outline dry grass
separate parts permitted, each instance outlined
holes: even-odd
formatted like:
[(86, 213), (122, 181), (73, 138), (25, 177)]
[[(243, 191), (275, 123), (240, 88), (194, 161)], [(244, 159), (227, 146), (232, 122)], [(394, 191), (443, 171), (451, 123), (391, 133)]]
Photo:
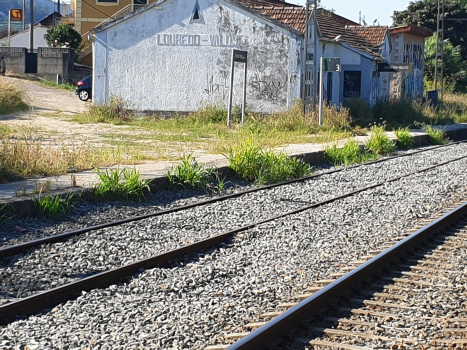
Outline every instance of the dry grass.
[(0, 78), (0, 115), (12, 113), (18, 111), (25, 110), (29, 107), (24, 101), (24, 96), (22, 91), (12, 84), (5, 81)]

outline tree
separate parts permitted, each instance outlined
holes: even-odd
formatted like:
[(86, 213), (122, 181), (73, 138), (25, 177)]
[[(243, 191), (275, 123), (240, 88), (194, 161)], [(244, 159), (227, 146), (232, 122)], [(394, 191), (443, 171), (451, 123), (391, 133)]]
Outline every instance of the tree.
[[(467, 42), (467, 21), (456, 21), (451, 19), (460, 18), (467, 18), (467, 7), (460, 2), (467, 4), (467, 0), (444, 0), (445, 4), (445, 14), (444, 29), (444, 38), (449, 40), (454, 47), (460, 47), (460, 53), (463, 59), (467, 61), (467, 49), (464, 44)], [(402, 11), (394, 11), (392, 18), (394, 26), (408, 24), (412, 24), (430, 29), (436, 32), (437, 26), (438, 0), (423, 0), (410, 3), (406, 10)]]
[(46, 40), (47, 44), (53, 47), (68, 47), (72, 48), (76, 50), (80, 45), (82, 40), (80, 34), (73, 28), (70, 25), (61, 23), (59, 25), (52, 27), (48, 30), (44, 36), (45, 41)]
[[(443, 76), (446, 90), (461, 90), (465, 89), (466, 80), (465, 82), (467, 68), (460, 54), (461, 49), (460, 46), (455, 47), (448, 39), (444, 45)], [(434, 81), (434, 74), (436, 43), (436, 35), (434, 35), (425, 41), (425, 77), (427, 81)]]

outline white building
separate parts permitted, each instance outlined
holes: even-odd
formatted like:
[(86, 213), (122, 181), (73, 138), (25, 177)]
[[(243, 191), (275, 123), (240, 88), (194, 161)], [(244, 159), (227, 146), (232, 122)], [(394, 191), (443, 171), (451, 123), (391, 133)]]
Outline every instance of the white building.
[[(204, 104), (220, 102), (227, 104), (230, 90), (230, 74), (232, 49), (248, 51), (247, 108), (253, 111), (269, 112), (289, 109), (297, 98), (308, 99), (312, 95), (309, 70), (315, 68), (318, 77), (318, 65), (305, 65), (304, 49), (305, 11), (303, 7), (276, 0), (162, 0), (138, 10), (123, 18), (96, 28), (93, 46), (93, 103), (107, 103), (112, 96), (119, 96), (133, 104), (133, 109), (169, 112), (187, 112), (196, 110)], [(341, 72), (325, 73), (323, 83), (326, 99), (335, 104), (340, 104), (353, 97), (361, 97), (373, 104), (380, 99), (390, 99), (392, 74), (377, 72), (378, 63), (391, 59), (391, 42), (388, 27), (365, 27), (325, 10), (319, 9), (315, 40), (318, 50), (317, 63), (321, 56), (341, 59)], [(235, 104), (241, 104), (243, 65), (237, 64), (233, 94)]]

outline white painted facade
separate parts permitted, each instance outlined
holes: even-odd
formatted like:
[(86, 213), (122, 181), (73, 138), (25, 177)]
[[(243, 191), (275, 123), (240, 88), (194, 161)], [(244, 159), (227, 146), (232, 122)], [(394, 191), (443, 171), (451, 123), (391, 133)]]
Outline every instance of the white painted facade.
[[(96, 32), (93, 47), (93, 103), (107, 103), (111, 96), (120, 96), (129, 101), (135, 110), (170, 111), (188, 112), (196, 110), (204, 104), (222, 102), (227, 105), (230, 87), (230, 73), (232, 48), (248, 51), (247, 90), (247, 110), (268, 112), (288, 109), (300, 95), (301, 77), (301, 56), (303, 35), (264, 17), (254, 15), (244, 8), (223, 0), (165, 0), (138, 11), (130, 18), (108, 25), (102, 30)], [(236, 63), (233, 96), (234, 105), (241, 105), (243, 75), (243, 64)], [(194, 18), (194, 13), (198, 8), (199, 19)]]
[[(29, 48), (30, 42), (29, 34), (29, 30), (25, 30), (15, 34), (10, 37), (10, 46), (8, 42), (8, 37), (0, 40), (0, 46), (4, 46), (19, 47), (23, 48), (24, 47)], [(44, 37), (47, 32), (48, 28), (44, 26), (40, 25), (36, 25), (34, 28), (33, 39), (33, 45), (35, 50), (39, 47), (49, 47)]]

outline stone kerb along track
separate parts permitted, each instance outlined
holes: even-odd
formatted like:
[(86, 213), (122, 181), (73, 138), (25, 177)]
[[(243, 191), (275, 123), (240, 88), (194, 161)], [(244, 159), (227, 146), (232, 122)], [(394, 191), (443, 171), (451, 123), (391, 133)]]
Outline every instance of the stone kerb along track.
[[(33, 193), (39, 184), (50, 183), (50, 189), (47, 195), (66, 195), (71, 193), (84, 199), (89, 198), (93, 188), (97, 182), (97, 174), (92, 170), (78, 173), (49, 177), (36, 177), (0, 185), (0, 205), (7, 204), (4, 213), (20, 217), (30, 215), (34, 210)], [(168, 189), (169, 183), (166, 176), (168, 170), (175, 162), (165, 161), (161, 162), (146, 162), (142, 164), (129, 166), (121, 165), (120, 167), (136, 168), (140, 173), (142, 178), (151, 180), (152, 192)], [(298, 157), (308, 164), (318, 164), (322, 162), (324, 157), (323, 145), (317, 144), (295, 144), (276, 149), (292, 156)], [(221, 174), (228, 176), (232, 174), (227, 161), (222, 155), (204, 155), (196, 158), (200, 163), (214, 165)], [(454, 141), (467, 139), (467, 124), (455, 124), (444, 127), (447, 137)], [(431, 144), (427, 134), (421, 131), (411, 131), (416, 146), (422, 146)], [(369, 136), (360, 136), (354, 138), (363, 144)], [(392, 132), (387, 132), (391, 138), (396, 138)], [(348, 140), (343, 140), (339, 143), (343, 144)]]

